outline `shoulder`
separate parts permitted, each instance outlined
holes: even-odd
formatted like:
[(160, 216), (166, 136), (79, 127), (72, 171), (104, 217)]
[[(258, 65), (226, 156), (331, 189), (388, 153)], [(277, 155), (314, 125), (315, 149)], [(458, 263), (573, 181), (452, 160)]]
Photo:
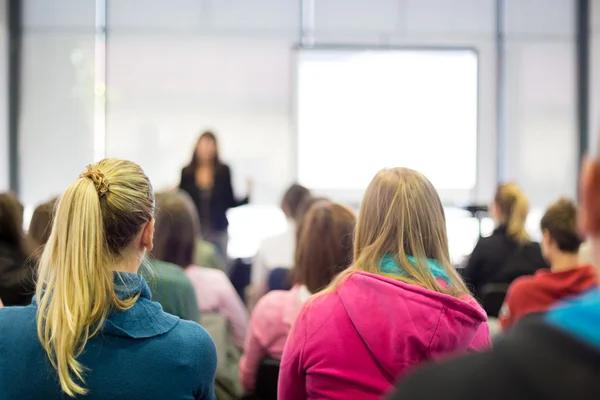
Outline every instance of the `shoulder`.
[(290, 298), (294, 293), (290, 291), (276, 290), (269, 292), (259, 299), (252, 312), (252, 317), (254, 318), (258, 317), (265, 318), (274, 318), (280, 315), (285, 305), (290, 299)]
[(307, 338), (320, 330), (325, 326), (329, 324), (337, 324), (341, 320), (349, 319), (348, 315), (344, 308), (339, 295), (337, 291), (330, 292), (316, 295), (308, 299), (301, 309), (294, 325), (305, 326)]
[(220, 283), (224, 281), (229, 281), (229, 279), (223, 271), (219, 269), (198, 266), (193, 265), (186, 268), (185, 273), (188, 277), (201, 278), (206, 280), (210, 280), (215, 281)]
[(176, 265), (165, 262), (159, 261), (154, 260), (152, 263), (153, 269), (157, 279), (178, 284), (182, 284), (186, 285), (189, 284), (189, 280), (186, 275), (183, 269)]
[(526, 276), (522, 276), (514, 280), (510, 286), (508, 290), (507, 299), (517, 299), (525, 295), (529, 295), (533, 291), (539, 287), (539, 279), (534, 275), (528, 275)]
[(22, 307), (21, 306), (5, 307), (0, 309), (0, 342), (11, 342), (16, 341), (20, 342), (31, 333), (36, 335), (36, 320), (37, 308), (33, 305)]
[(180, 354), (185, 354), (189, 359), (189, 363), (196, 369), (198, 374), (205, 374), (210, 375), (216, 368), (217, 359), (216, 348), (213, 340), (209, 333), (202, 327), (194, 322), (183, 320), (179, 320), (177, 325), (169, 332), (172, 347), (178, 350)]
[(32, 317), (35, 318), (37, 309), (37, 307), (33, 305), (27, 306), (17, 306), (0, 308), (0, 320), (3, 323), (0, 323), (0, 327), (4, 327), (5, 323), (9, 325), (15, 324), (19, 321), (29, 321)]
[(194, 322), (183, 320), (179, 320), (176, 326), (172, 330), (173, 335), (175, 340), (179, 340), (190, 343), (192, 347), (195, 347), (199, 350), (205, 350), (210, 353), (214, 348), (214, 341), (205, 329), (198, 324)]
[(218, 174), (225, 176), (231, 175), (230, 174), (230, 166), (224, 163), (220, 163), (216, 166), (215, 171), (215, 173)]

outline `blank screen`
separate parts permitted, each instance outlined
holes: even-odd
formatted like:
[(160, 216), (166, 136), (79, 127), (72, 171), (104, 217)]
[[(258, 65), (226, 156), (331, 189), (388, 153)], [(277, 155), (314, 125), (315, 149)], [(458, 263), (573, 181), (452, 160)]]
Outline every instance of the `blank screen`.
[(317, 50), (301, 50), (298, 54), (297, 97), (298, 179), (303, 185), (320, 190), (364, 190), (378, 169), (394, 167), (406, 167), (418, 170), (427, 176), (438, 190), (471, 191), (476, 184), (477, 138), (477, 54), (468, 50), (381, 50), (377, 51)]

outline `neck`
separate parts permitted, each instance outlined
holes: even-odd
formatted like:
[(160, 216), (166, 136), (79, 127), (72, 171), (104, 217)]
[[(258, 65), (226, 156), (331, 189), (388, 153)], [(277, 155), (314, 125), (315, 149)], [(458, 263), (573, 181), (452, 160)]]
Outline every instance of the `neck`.
[(553, 256), (551, 264), (551, 270), (554, 272), (558, 272), (570, 270), (578, 267), (579, 263), (577, 253), (559, 253)]
[(142, 257), (136, 253), (135, 255), (131, 255), (123, 258), (113, 265), (112, 270), (116, 272), (125, 272), (130, 273), (137, 274), (140, 265), (142, 261)]
[(210, 167), (214, 166), (214, 160), (198, 160), (198, 165), (197, 163), (198, 168), (205, 167)]

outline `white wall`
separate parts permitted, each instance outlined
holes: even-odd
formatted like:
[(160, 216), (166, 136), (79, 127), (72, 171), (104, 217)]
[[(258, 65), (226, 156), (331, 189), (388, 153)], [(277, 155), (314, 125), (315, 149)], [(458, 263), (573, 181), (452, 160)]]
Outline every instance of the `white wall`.
[[(110, 0), (108, 9), (107, 94), (107, 155), (140, 161), (159, 190), (177, 184), (180, 168), (189, 160), (191, 147), (200, 129), (213, 128), (220, 137), (223, 158), (233, 166), (236, 189), (241, 194), (247, 175), (256, 178), (255, 202), (277, 204), (282, 189), (295, 178), (294, 97), (294, 48), (300, 41), (300, 2), (296, 0), (170, 0)], [(502, 177), (518, 181), (530, 195), (534, 205), (544, 205), (560, 194), (574, 195), (576, 170), (576, 146), (574, 88), (573, 0), (506, 0), (506, 146), (505, 159), (500, 160)], [(94, 0), (26, 0), (21, 138), (22, 192), (25, 202), (37, 202), (63, 189), (93, 157), (93, 130)], [(396, 46), (449, 46), (472, 47), (478, 51), (480, 63), (478, 186), (474, 199), (487, 202), (493, 193), (497, 176), (495, 0), (319, 0), (315, 2), (315, 45)]]
[(534, 206), (543, 207), (560, 196), (575, 197), (577, 184), (578, 140), (576, 121), (575, 29), (574, 0), (507, 0), (506, 5), (505, 21), (506, 39), (506, 84), (505, 123), (506, 157), (503, 161), (503, 179), (517, 181), (526, 192)]
[(8, 121), (8, 53), (8, 32), (7, 9), (7, 0), (0, 0), (0, 52), (3, 56), (0, 59), (0, 192), (8, 190), (10, 185), (9, 164), (9, 144)]
[(20, 148), (20, 187), (22, 200), (28, 207), (61, 193), (93, 160), (93, 126), (94, 104), (93, 86), (94, 66), (94, 18), (95, 0), (63, 0), (50, 2), (43, 0), (26, 0), (24, 4), (24, 21), (21, 86), (21, 104), (19, 142)]

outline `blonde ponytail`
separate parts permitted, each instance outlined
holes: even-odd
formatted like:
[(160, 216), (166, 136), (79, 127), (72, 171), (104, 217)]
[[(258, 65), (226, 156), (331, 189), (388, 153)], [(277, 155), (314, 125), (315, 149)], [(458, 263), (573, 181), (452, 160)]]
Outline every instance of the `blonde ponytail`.
[[(152, 219), (154, 208), (154, 200), (150, 183), (139, 166), (127, 161), (106, 159), (94, 166), (90, 166), (64, 193), (58, 204), (51, 234), (40, 260), (36, 300), (38, 305), (37, 322), (38, 337), (58, 375), (58, 379), (63, 392), (70, 397), (87, 394), (84, 376), (86, 369), (77, 359), (82, 353), (88, 340), (100, 331), (111, 309), (124, 310), (132, 306), (138, 298), (121, 299), (115, 294), (113, 272), (110, 268), (144, 223)], [(108, 239), (109, 234), (118, 236), (118, 240)]]
[(499, 185), (495, 198), (495, 202), (500, 211), (506, 217), (506, 223), (507, 235), (518, 243), (523, 244), (529, 243), (531, 239), (525, 228), (526, 221), (529, 210), (529, 206), (527, 198), (521, 191), (516, 184), (511, 183)]

